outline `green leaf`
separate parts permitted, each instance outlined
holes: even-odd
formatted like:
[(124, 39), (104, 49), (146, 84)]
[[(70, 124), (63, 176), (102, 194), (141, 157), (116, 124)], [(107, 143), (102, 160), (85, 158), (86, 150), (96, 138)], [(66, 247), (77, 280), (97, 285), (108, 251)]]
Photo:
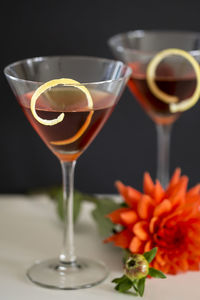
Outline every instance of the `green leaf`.
[(152, 248), (149, 252), (145, 252), (143, 255), (148, 262), (149, 262), (150, 264), (156, 255), (157, 251), (157, 247)]
[(125, 276), (124, 277), (124, 278), (120, 280), (120, 281), (115, 288), (116, 290), (123, 293), (128, 291), (128, 290), (132, 288), (133, 284), (132, 281)]
[(116, 278), (112, 280), (113, 283), (117, 283), (117, 284), (124, 280), (126, 277), (127, 279), (126, 275), (121, 276), (123, 277)]
[[(95, 208), (92, 213), (93, 218), (94, 218), (97, 224), (98, 230), (102, 237), (106, 237), (110, 235), (112, 232), (113, 227), (113, 223), (107, 218), (106, 219), (106, 215), (120, 207), (120, 204), (118, 204), (112, 199), (108, 197), (106, 197), (102, 198), (91, 195), (81, 193), (75, 190), (74, 195), (74, 221), (76, 221), (79, 215), (81, 207), (82, 202), (85, 201), (90, 202), (95, 204)], [(55, 187), (48, 190), (47, 191), (51, 198), (57, 200), (58, 206), (57, 208), (58, 214), (63, 221), (64, 215), (64, 213), (62, 199), (62, 191), (61, 187)]]
[(104, 238), (109, 236), (112, 232), (113, 227), (113, 223), (106, 217), (106, 215), (117, 209), (121, 207), (120, 204), (116, 203), (113, 199), (107, 197), (105, 198), (96, 198), (96, 206), (94, 210), (92, 211), (92, 215), (98, 227), (98, 230), (101, 236), (104, 237)]
[[(93, 195), (90, 195), (78, 192), (79, 191), (75, 190), (74, 195), (74, 221), (76, 221), (80, 213), (81, 205), (83, 201), (90, 202), (95, 204), (95, 209), (93, 210), (92, 215), (97, 224), (98, 230), (102, 237), (108, 237), (112, 232), (114, 226), (112, 222), (105, 216), (115, 210), (121, 207), (121, 204), (117, 204), (114, 200), (108, 197), (97, 197)], [(36, 189), (30, 192), (32, 194), (48, 194), (53, 200), (57, 202), (57, 211), (59, 216), (63, 221), (64, 217), (64, 214), (62, 198), (62, 186), (57, 186), (49, 188)]]
[(165, 275), (165, 274), (158, 270), (151, 267), (150, 269), (149, 267), (149, 274), (148, 275), (152, 276), (150, 277), (161, 278), (167, 278)]
[(138, 292), (138, 280), (134, 280), (133, 283), (133, 287), (135, 290), (137, 294)]
[(145, 287), (145, 283), (146, 277), (143, 278), (139, 280), (138, 281), (137, 287), (139, 295), (142, 297), (143, 296)]
[(124, 293), (128, 295), (134, 296), (134, 297), (138, 296), (138, 293), (133, 291), (125, 291)]

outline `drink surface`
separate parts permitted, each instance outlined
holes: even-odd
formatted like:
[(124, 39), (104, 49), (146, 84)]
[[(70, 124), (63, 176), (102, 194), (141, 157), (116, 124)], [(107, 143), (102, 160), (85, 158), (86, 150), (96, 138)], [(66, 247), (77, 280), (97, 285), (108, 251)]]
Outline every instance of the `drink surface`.
[[(161, 124), (168, 124), (174, 121), (178, 117), (179, 113), (172, 114), (169, 109), (169, 104), (164, 102), (159, 99), (154, 95), (152, 93), (148, 86), (145, 72), (137, 72), (138, 68), (138, 63), (129, 64), (133, 71), (132, 75), (128, 83), (129, 89), (154, 121)], [(195, 89), (196, 85), (196, 79), (194, 74), (184, 74), (184, 76), (174, 76), (170, 69), (168, 66), (164, 66), (159, 75), (156, 77), (155, 82), (159, 89), (167, 94), (176, 96), (179, 98), (179, 102), (184, 100), (192, 95)]]
[(65, 115), (63, 121), (53, 126), (47, 126), (40, 123), (34, 118), (30, 109), (30, 102), (33, 92), (22, 95), (19, 99), (20, 104), (30, 123), (42, 139), (58, 158), (64, 161), (71, 161), (77, 159), (80, 155), (92, 141), (105, 123), (114, 108), (116, 97), (112, 94), (96, 90), (90, 90), (93, 102), (93, 111), (94, 111), (88, 126), (80, 136), (74, 141), (67, 144), (59, 145), (55, 145), (51, 142), (62, 141), (75, 136), (76, 134), (84, 124), (91, 110), (88, 109), (87, 99), (84, 93), (76, 88), (61, 87), (59, 88), (54, 88), (40, 96), (37, 101), (36, 107), (36, 111), (39, 116), (44, 119), (53, 119), (57, 118), (59, 114), (63, 112)]

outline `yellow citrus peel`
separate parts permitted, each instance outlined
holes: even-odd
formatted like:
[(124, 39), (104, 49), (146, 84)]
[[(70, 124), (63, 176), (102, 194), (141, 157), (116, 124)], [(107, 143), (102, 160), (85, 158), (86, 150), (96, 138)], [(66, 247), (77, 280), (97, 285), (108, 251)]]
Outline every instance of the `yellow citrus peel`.
[(91, 121), (92, 116), (94, 112), (95, 111), (90, 111), (89, 115), (88, 115), (86, 120), (82, 126), (76, 134), (72, 137), (64, 140), (56, 141), (51, 141), (50, 143), (54, 145), (64, 145), (69, 144), (75, 142), (78, 138), (79, 140), (79, 137), (83, 135), (84, 131), (85, 132), (89, 125)]
[[(36, 90), (32, 96), (31, 101), (30, 108), (33, 115), (36, 120), (40, 123), (46, 126), (52, 126), (57, 124), (63, 121), (65, 115), (66, 114), (62, 113), (56, 118), (51, 120), (44, 119), (38, 116), (37, 112), (36, 111), (36, 103), (39, 97), (47, 90), (58, 85), (66, 85), (68, 86), (77, 88), (82, 91), (85, 95), (87, 99), (89, 109), (93, 109), (93, 101), (90, 93), (88, 89), (80, 83), (79, 82), (72, 79), (65, 78), (62, 78), (58, 79), (50, 80), (42, 85)], [(54, 141), (50, 142), (51, 144), (58, 145), (64, 145), (69, 144), (74, 142), (85, 132), (89, 125), (94, 111), (90, 111), (90, 112), (85, 122), (76, 134), (72, 137), (64, 140), (58, 141)]]
[[(147, 70), (147, 82), (150, 89), (153, 94), (160, 100), (168, 104), (169, 104), (169, 108), (172, 113), (188, 110), (190, 108), (194, 105), (195, 105), (199, 98), (200, 94), (200, 70), (198, 62), (192, 57), (192, 55), (187, 52), (183, 50), (174, 48), (170, 48), (159, 52), (159, 53), (155, 55), (148, 65)], [(170, 95), (164, 92), (159, 89), (155, 82), (155, 79), (156, 75), (155, 75), (157, 67), (162, 60), (167, 57), (172, 55), (176, 55), (184, 57), (192, 66), (194, 70), (196, 77), (196, 87), (194, 92), (192, 96), (178, 103), (179, 99), (178, 97)]]

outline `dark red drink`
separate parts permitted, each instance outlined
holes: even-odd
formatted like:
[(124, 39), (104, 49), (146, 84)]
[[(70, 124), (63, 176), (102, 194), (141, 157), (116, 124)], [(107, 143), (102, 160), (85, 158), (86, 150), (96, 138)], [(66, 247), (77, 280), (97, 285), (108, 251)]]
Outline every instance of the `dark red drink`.
[[(50, 149), (51, 149), (58, 158), (64, 161), (71, 161), (77, 159), (80, 155), (92, 141), (98, 133), (110, 115), (114, 107), (115, 101), (115, 95), (105, 92), (94, 90), (89, 90), (93, 100), (93, 109), (89, 111), (86, 97), (83, 92), (75, 88), (70, 89), (68, 88), (54, 88), (49, 92), (44, 94), (37, 100), (36, 111), (39, 117), (43, 119), (56, 119), (60, 113), (64, 112), (65, 116), (61, 123), (51, 126), (47, 126), (40, 123), (34, 118), (30, 109), (30, 100), (33, 93), (24, 94), (20, 99), (20, 103), (25, 114), (32, 125), (37, 132)], [(74, 142), (62, 145), (55, 145), (54, 142), (61, 141), (74, 137), (86, 121), (91, 111), (93, 111), (88, 127), (84, 131)]]
[[(154, 95), (152, 93), (148, 86), (145, 73), (143, 72), (137, 72), (138, 67), (138, 63), (133, 63), (129, 65), (133, 71), (132, 75), (128, 83), (129, 88), (133, 94), (150, 116), (156, 123), (164, 124), (168, 124), (174, 121), (177, 117), (178, 113), (172, 114), (169, 109), (169, 104), (164, 102), (159, 99)], [(162, 75), (158, 75), (155, 80), (156, 84), (159, 88), (161, 90), (167, 94), (177, 96), (180, 102), (192, 95), (195, 89), (196, 85), (196, 80), (195, 75), (191, 75), (189, 74), (182, 77), (174, 77), (174, 75), (170, 73), (170, 69), (165, 66), (162, 70)]]

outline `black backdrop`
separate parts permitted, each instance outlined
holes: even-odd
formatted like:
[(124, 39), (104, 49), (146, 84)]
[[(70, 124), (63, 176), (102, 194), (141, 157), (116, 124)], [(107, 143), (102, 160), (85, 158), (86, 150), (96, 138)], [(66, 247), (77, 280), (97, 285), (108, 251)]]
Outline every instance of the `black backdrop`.
[[(34, 56), (64, 54), (68, 55), (88, 55), (111, 58), (112, 56), (106, 42), (109, 37), (119, 32), (137, 29), (175, 29), (200, 31), (200, 4), (199, 0), (160, 1), (128, 0), (102, 1), (88, 0), (76, 1), (62, 0), (52, 1), (48, 0), (22, 1), (5, 1), (0, 11), (1, 37), (1, 55), (0, 62), (1, 66), (0, 85), (1, 90), (0, 139), (0, 192), (24, 192), (31, 188), (47, 186), (61, 182), (61, 173), (57, 159), (53, 156), (30, 126), (20, 109), (3, 75), (3, 69), (7, 64), (20, 59)], [(126, 90), (114, 112), (102, 131), (93, 143), (79, 160), (76, 168), (75, 185), (79, 190), (86, 192), (93, 192), (110, 193), (115, 191), (114, 180), (119, 179), (138, 188), (142, 187), (142, 174), (147, 169), (155, 178), (156, 160), (156, 133), (152, 121), (147, 117), (138, 104)], [(175, 123), (172, 136), (171, 173), (176, 166), (181, 166), (184, 173), (190, 176), (190, 184), (194, 184), (200, 181), (200, 107), (198, 103), (194, 108), (187, 112)]]

